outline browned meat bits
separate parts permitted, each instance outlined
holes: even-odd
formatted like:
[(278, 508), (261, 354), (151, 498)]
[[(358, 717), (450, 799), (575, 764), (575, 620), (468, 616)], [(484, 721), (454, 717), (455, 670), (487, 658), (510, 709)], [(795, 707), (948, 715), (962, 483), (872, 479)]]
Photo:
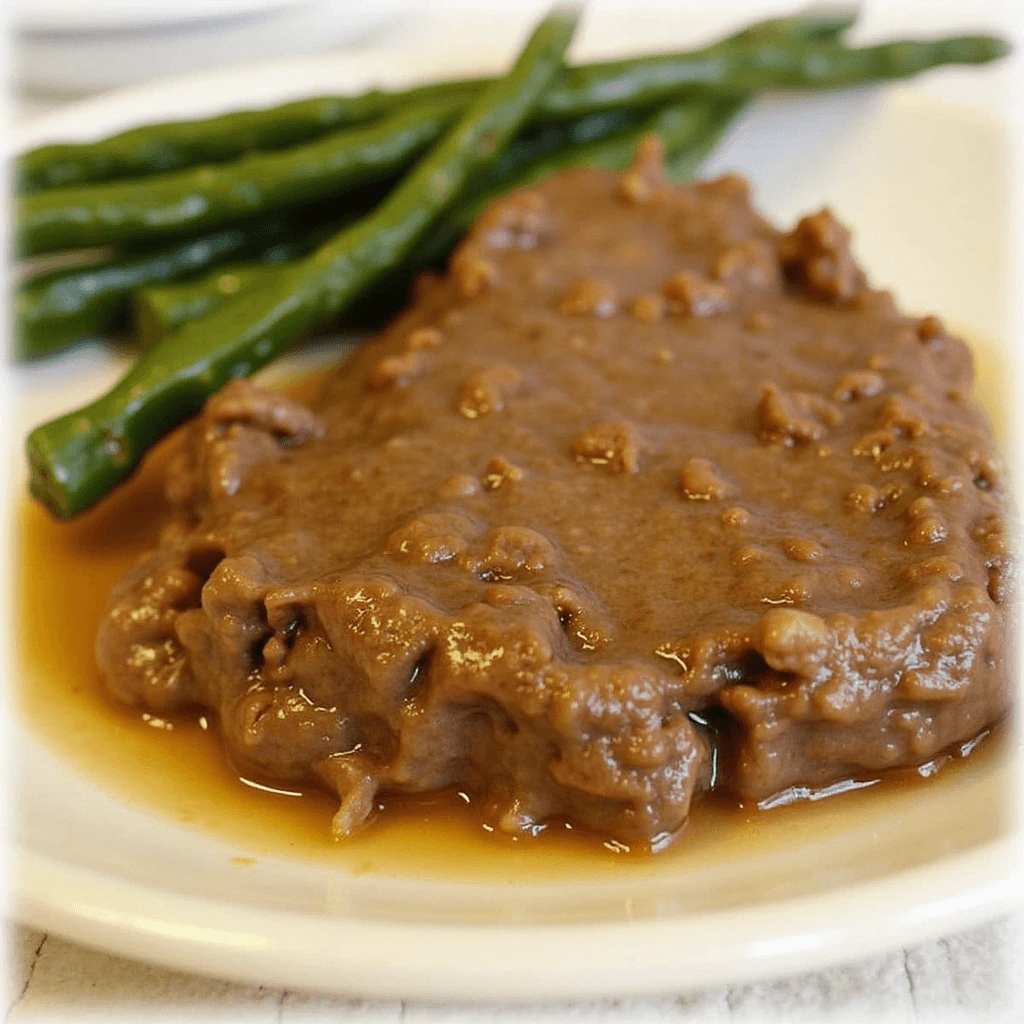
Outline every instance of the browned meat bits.
[(751, 208), (745, 183), (734, 176), (681, 189), (660, 183), (647, 146), (643, 163), (621, 178), (589, 169), (569, 172), (492, 206), (454, 257), (448, 278), (425, 281), (413, 306), (337, 371), (312, 409), (238, 381), (211, 400), (190, 431), (166, 483), (179, 515), (160, 544), (116, 588), (98, 642), (99, 661), (114, 695), (158, 713), (199, 705), (216, 711), (226, 747), (242, 769), (272, 782), (325, 784), (340, 796), (335, 832), (347, 835), (371, 814), (377, 792), (465, 788), (500, 828), (519, 833), (562, 818), (622, 840), (658, 843), (684, 826), (691, 802), (712, 785), (749, 799), (921, 762), (997, 720), (1010, 704), (1009, 602), (1012, 582), (1002, 474), (984, 417), (971, 402), (971, 352), (935, 319), (901, 316), (888, 293), (872, 290), (850, 253), (848, 233), (826, 209), (781, 235)]

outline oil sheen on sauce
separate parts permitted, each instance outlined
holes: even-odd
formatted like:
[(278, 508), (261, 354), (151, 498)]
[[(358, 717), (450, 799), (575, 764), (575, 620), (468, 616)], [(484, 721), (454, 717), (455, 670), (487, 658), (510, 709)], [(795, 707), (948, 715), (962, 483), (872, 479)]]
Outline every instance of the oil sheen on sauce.
[[(95, 664), (94, 641), (110, 588), (138, 556), (156, 543), (164, 510), (161, 473), (174, 437), (149, 455), (137, 477), (71, 524), (55, 522), (39, 505), (25, 500), (20, 510), (18, 595), (16, 600), (18, 661), (16, 705), (27, 728), (76, 770), (128, 804), (222, 839), (246, 855), (231, 858), (241, 868), (263, 855), (329, 862), (352, 872), (490, 880), (509, 877), (545, 880), (700, 867), (749, 855), (775, 855), (840, 834), (870, 835), (891, 866), (908, 866), (997, 837), (1009, 829), (1009, 728), (1001, 727), (917, 770), (894, 772), (822, 799), (802, 800), (765, 809), (712, 797), (697, 802), (685, 832), (668, 850), (654, 855), (556, 825), (534, 837), (516, 840), (492, 831), (475, 816), (467, 794), (448, 793), (416, 798), (385, 798), (373, 820), (355, 837), (338, 843), (329, 836), (336, 799), (320, 791), (275, 790), (238, 775), (218, 743), (215, 721), (202, 713), (166, 720), (119, 706), (106, 695)], [(978, 392), (995, 422), (997, 438), (1005, 445), (1005, 396), (997, 365), (984, 347), (978, 357)], [(306, 382), (290, 390), (302, 396), (312, 386)], [(894, 862), (892, 845), (907, 847)]]

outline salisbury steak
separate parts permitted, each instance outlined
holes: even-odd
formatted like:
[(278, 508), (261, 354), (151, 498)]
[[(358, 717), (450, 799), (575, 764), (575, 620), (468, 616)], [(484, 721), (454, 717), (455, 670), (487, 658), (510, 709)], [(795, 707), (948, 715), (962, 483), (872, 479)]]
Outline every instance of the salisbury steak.
[(751, 208), (746, 183), (732, 176), (682, 189), (662, 183), (657, 148), (648, 142), (626, 175), (574, 170), (499, 202), (484, 215), (441, 278), (421, 281), (414, 305), (335, 373), (313, 409), (239, 380), (208, 402), (167, 476), (178, 518), (155, 549), (117, 586), (98, 641), (99, 661), (114, 695), (160, 714), (196, 705), (216, 711), (227, 748), (242, 769), (268, 781), (326, 784), (341, 798), (335, 832), (346, 835), (372, 812), (377, 792), (465, 788), (502, 829), (519, 833), (560, 817), (627, 841), (660, 841), (684, 825), (692, 798), (713, 784), (748, 799), (926, 761), (949, 743), (970, 738), (1005, 712), (1010, 699), (1009, 564), (1002, 475), (984, 417), (971, 401), (972, 355), (934, 319), (901, 316), (888, 293), (871, 289), (849, 252), (848, 234), (826, 209), (781, 235)]

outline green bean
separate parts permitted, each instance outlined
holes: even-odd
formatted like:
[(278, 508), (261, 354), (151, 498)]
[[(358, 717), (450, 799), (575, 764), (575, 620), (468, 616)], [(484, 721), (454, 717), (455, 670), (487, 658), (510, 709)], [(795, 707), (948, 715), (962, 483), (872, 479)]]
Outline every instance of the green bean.
[[(184, 322), (208, 313), (227, 297), (224, 287), (244, 282), (247, 287), (261, 263), (285, 262), (305, 255), (332, 233), (321, 227), (291, 230), (282, 219), (281, 240), (258, 254), (258, 263), (215, 272), (199, 281), (180, 281), (228, 260), (258, 253), (242, 239), (240, 249), (230, 244), (240, 230), (250, 235), (254, 228), (226, 229), (204, 239), (174, 244), (160, 251), (109, 258), (100, 266), (54, 271), (21, 288), (16, 296), (15, 355), (22, 360), (53, 354), (82, 339), (118, 331), (134, 312), (136, 338), (145, 348)], [(548, 126), (515, 142), (500, 156), (498, 164), (506, 174), (539, 155), (585, 140), (598, 138), (637, 121), (632, 110), (597, 114), (576, 122)], [(353, 210), (365, 212), (381, 195), (378, 188), (348, 200)], [(327, 213), (331, 225), (353, 219), (351, 211), (341, 218), (331, 211)], [(303, 220), (313, 220), (308, 211), (303, 211)]]
[(661, 139), (667, 155), (692, 154), (694, 169), (707, 154), (726, 128), (748, 104), (744, 97), (728, 97), (715, 100), (697, 100), (662, 108), (639, 123), (609, 137), (585, 143), (534, 161), (511, 180), (496, 187), (485, 180), (478, 194), (458, 206), (451, 220), (456, 221), (466, 230), (473, 224), (483, 209), (501, 195), (518, 188), (531, 186), (569, 167), (590, 167), (616, 172), (626, 169), (633, 159), (638, 143), (645, 135), (654, 134)]
[(270, 264), (292, 261), (311, 251), (344, 223), (350, 222), (370, 204), (370, 195), (341, 216), (331, 209), (329, 223), (316, 222), (309, 212), (302, 218), (277, 217), (257, 224), (245, 223), (154, 249), (117, 254), (87, 265), (61, 268), (34, 277), (18, 289), (14, 298), (14, 356), (20, 362), (52, 355), (85, 338), (113, 335), (129, 323), (134, 292), (158, 282), (169, 282), (196, 276), (231, 259), (251, 259)]
[(112, 334), (124, 324), (134, 290), (148, 284), (196, 274), (230, 257), (256, 256), (263, 248), (285, 259), (299, 255), (284, 242), (294, 231), (294, 223), (280, 220), (254, 227), (235, 227), (187, 240), (164, 249), (127, 256), (113, 256), (100, 263), (78, 268), (56, 270), (38, 277), (19, 288), (15, 296), (14, 355), (20, 361), (48, 356), (83, 338)]
[[(17, 161), (18, 189), (23, 193), (50, 188), (85, 184), (90, 182), (165, 173), (200, 164), (225, 162), (250, 151), (280, 149), (304, 143), (326, 134), (374, 121), (414, 104), (440, 99), (454, 103), (470, 97), (486, 85), (488, 78), (439, 82), (401, 91), (372, 90), (361, 95), (304, 99), (268, 109), (234, 112), (207, 118), (148, 125), (128, 130), (97, 142), (47, 145), (28, 152)], [(732, 38), (747, 41), (781, 37), (810, 40), (837, 37), (856, 20), (856, 7), (826, 5), (796, 16), (772, 19), (754, 25)], [(647, 59), (640, 57), (630, 62), (637, 66)], [(622, 61), (611, 64), (618, 74)]]
[[(616, 116), (628, 115), (633, 108), (613, 109), (588, 114), (573, 123), (571, 134), (564, 138), (559, 136), (557, 122), (536, 133), (538, 139), (554, 139), (554, 144), (511, 148), (477, 186), (478, 192), (493, 199), (514, 187), (515, 176), (522, 172), (519, 185), (535, 182), (566, 167), (591, 166), (620, 171), (631, 159), (642, 133), (652, 132), (663, 138), (668, 155), (677, 150), (696, 155), (696, 168), (727, 126), (747, 106), (747, 99), (738, 96), (722, 103), (706, 100), (689, 105), (674, 103), (668, 107), (658, 107), (651, 122), (634, 117), (631, 121), (617, 121)], [(801, 14), (758, 21), (708, 49), (723, 49), (739, 44), (791, 42), (834, 41), (855, 23), (857, 10), (855, 5), (817, 5)], [(639, 124), (639, 133), (622, 131), (621, 141), (609, 140), (609, 145), (585, 150), (575, 146), (629, 127)], [(623, 66), (638, 65), (649, 58), (635, 58), (631, 60), (590, 65), (594, 69), (607, 68), (617, 74)], [(698, 145), (699, 131), (691, 135), (692, 128), (703, 118), (708, 118), (707, 146)], [(466, 217), (472, 202), (460, 206), (463, 221), (469, 226)], [(573, 147), (572, 152), (558, 153), (565, 146)], [(554, 154), (548, 163), (542, 159), (549, 154)]]
[[(22, 198), (18, 208), (20, 251), (27, 255), (62, 247), (95, 245), (152, 239), (197, 230), (207, 230), (244, 216), (252, 216), (329, 195), (356, 182), (393, 173), (441, 133), (459, 109), (459, 103), (436, 100), (398, 113), (380, 124), (339, 133), (284, 152), (250, 154), (233, 163), (178, 172), (149, 179), (54, 191)], [(850, 15), (825, 14), (760, 22), (711, 48), (711, 52), (756, 41), (764, 45), (832, 35), (850, 22)], [(629, 114), (628, 110), (592, 115), (594, 120)], [(588, 101), (584, 95), (581, 109), (585, 115)]]
[(910, 77), (928, 69), (951, 64), (983, 64), (1007, 55), (1010, 47), (1002, 40), (988, 36), (962, 36), (929, 41), (900, 41), (860, 48), (847, 48), (837, 43), (821, 42), (795, 44), (785, 39), (710, 48), (689, 54), (652, 57), (641, 63), (624, 61), (595, 68), (570, 68), (546, 94), (537, 114), (555, 118), (575, 115), (584, 99), (590, 112), (655, 103), (688, 90), (741, 94), (772, 88), (803, 89), (831, 89)]
[(630, 127), (651, 114), (649, 109), (623, 109), (587, 115), (576, 120), (550, 123), (523, 134), (502, 154), (485, 176), (487, 180), (502, 181), (514, 175), (536, 160), (570, 147), (607, 137)]
[(220, 306), (231, 297), (238, 296), (273, 279), (277, 267), (256, 263), (246, 263), (223, 268), (198, 280), (139, 288), (131, 298), (136, 339), (145, 348), (151, 347), (189, 321), (202, 318)]
[(683, 185), (693, 180), (700, 170), (701, 166), (730, 127), (751, 102), (749, 97), (740, 96), (714, 103), (705, 123), (703, 132), (697, 133), (687, 147), (666, 150), (666, 156), (664, 172), (667, 180), (674, 184)]
[(399, 112), (379, 124), (340, 133), (291, 150), (249, 154), (234, 163), (196, 168), (146, 179), (48, 191), (23, 197), (17, 203), (18, 249), (23, 256), (57, 249), (158, 240), (187, 233), (210, 230), (231, 222), (317, 201), (374, 181), (393, 177), (440, 137), (455, 118), (448, 104), (435, 102)]
[[(811, 43), (833, 39), (853, 22), (855, 15), (846, 7), (768, 21), (737, 34), (729, 43), (749, 43), (765, 50), (737, 63), (715, 60), (726, 44), (715, 44), (702, 50), (589, 64), (569, 70), (557, 88), (538, 105), (540, 120), (572, 117), (641, 100), (652, 104), (671, 98), (678, 90), (691, 87), (729, 91), (772, 87), (831, 88), (890, 78), (902, 78), (943, 64), (988, 62), (1009, 52), (1004, 41), (986, 36), (903, 42), (851, 52), (857, 55), (845, 59), (841, 52), (808, 53), (787, 63), (775, 49), (800, 40)], [(457, 111), (486, 84), (486, 78), (443, 82), (396, 92), (377, 90), (356, 97), (326, 97), (304, 100), (265, 110), (239, 112), (208, 119), (143, 126), (95, 143), (50, 145), (31, 151), (17, 162), (21, 192), (171, 171), (198, 164), (223, 162), (254, 150), (270, 150), (306, 142), (322, 135), (392, 114), (419, 102), (441, 100)]]
[(408, 107), (440, 100), (450, 103), (477, 93), (483, 80), (444, 81), (398, 92), (376, 89), (354, 96), (319, 97), (295, 101), (267, 110), (238, 111), (207, 118), (140, 126), (95, 142), (50, 144), (28, 152), (16, 162), (18, 187), (21, 193), (171, 172), (192, 166), (225, 162), (252, 151), (270, 151), (300, 145), (334, 132), (370, 123)]
[(476, 176), (486, 170), (520, 129), (559, 68), (575, 27), (577, 14), (557, 9), (538, 26), (509, 74), (487, 87), (453, 128), (372, 214), (345, 230), (297, 265), (284, 269), (256, 293), (228, 302), (204, 319), (192, 322), (145, 354), (111, 391), (90, 405), (36, 428), (27, 438), (31, 492), (62, 519), (86, 510), (131, 472), (155, 440), (201, 408), (207, 397), (233, 378), (251, 374), (291, 346), (299, 335), (339, 312), (386, 271), (403, 260), (431, 226)]
[(857, 17), (857, 4), (815, 4), (799, 14), (772, 18), (755, 23), (729, 37), (725, 42), (734, 43), (743, 43), (782, 39), (810, 41), (834, 41), (855, 24)]
[[(307, 202), (360, 182), (392, 174), (438, 136), (453, 116), (453, 105), (435, 102), (434, 106), (405, 111), (384, 122), (280, 153), (252, 154), (233, 164), (197, 169), (138, 183), (115, 183), (39, 193), (21, 198), (17, 210), (19, 251), (25, 256), (57, 248), (108, 244), (213, 227), (228, 220)], [(764, 88), (831, 88), (904, 77), (944, 63), (981, 63), (1006, 53), (1005, 43), (988, 37), (965, 37), (929, 42), (901, 42), (851, 50), (832, 43), (800, 43), (769, 37), (766, 41), (720, 45), (690, 55), (621, 62), (618, 74), (603, 64), (598, 73), (579, 68), (566, 72), (538, 105), (544, 115), (565, 118), (596, 111), (650, 106), (695, 89), (741, 95)]]

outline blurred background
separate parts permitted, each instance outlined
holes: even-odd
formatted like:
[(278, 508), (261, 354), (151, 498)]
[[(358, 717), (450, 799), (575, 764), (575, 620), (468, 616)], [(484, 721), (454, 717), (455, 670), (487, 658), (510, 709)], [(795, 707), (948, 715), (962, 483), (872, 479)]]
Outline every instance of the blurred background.
[[(264, 61), (279, 61), (312, 54), (331, 54), (383, 46), (435, 48), (473, 47), (475, 39), (502, 34), (512, 41), (550, 0), (432, 0), (78, 0), (8, 0), (11, 19), (15, 123), (21, 123), (52, 111), (73, 99), (144, 82)], [(862, 19), (852, 38), (863, 41), (906, 33), (917, 35), (976, 29), (1020, 37), (1021, 11), (1017, 0), (861, 0)], [(650, 41), (651, 29), (672, 13), (673, 43), (686, 43), (687, 23), (693, 40), (718, 35), (736, 22), (807, 5), (789, 0), (720, 0), (689, 3), (695, 17), (679, 18), (679, 0), (592, 0), (586, 6), (591, 19), (615, 19), (622, 53), (636, 40)], [(1013, 102), (1009, 65), (1004, 61), (989, 69), (948, 72), (926, 78), (922, 86), (951, 98), (1011, 111)]]

